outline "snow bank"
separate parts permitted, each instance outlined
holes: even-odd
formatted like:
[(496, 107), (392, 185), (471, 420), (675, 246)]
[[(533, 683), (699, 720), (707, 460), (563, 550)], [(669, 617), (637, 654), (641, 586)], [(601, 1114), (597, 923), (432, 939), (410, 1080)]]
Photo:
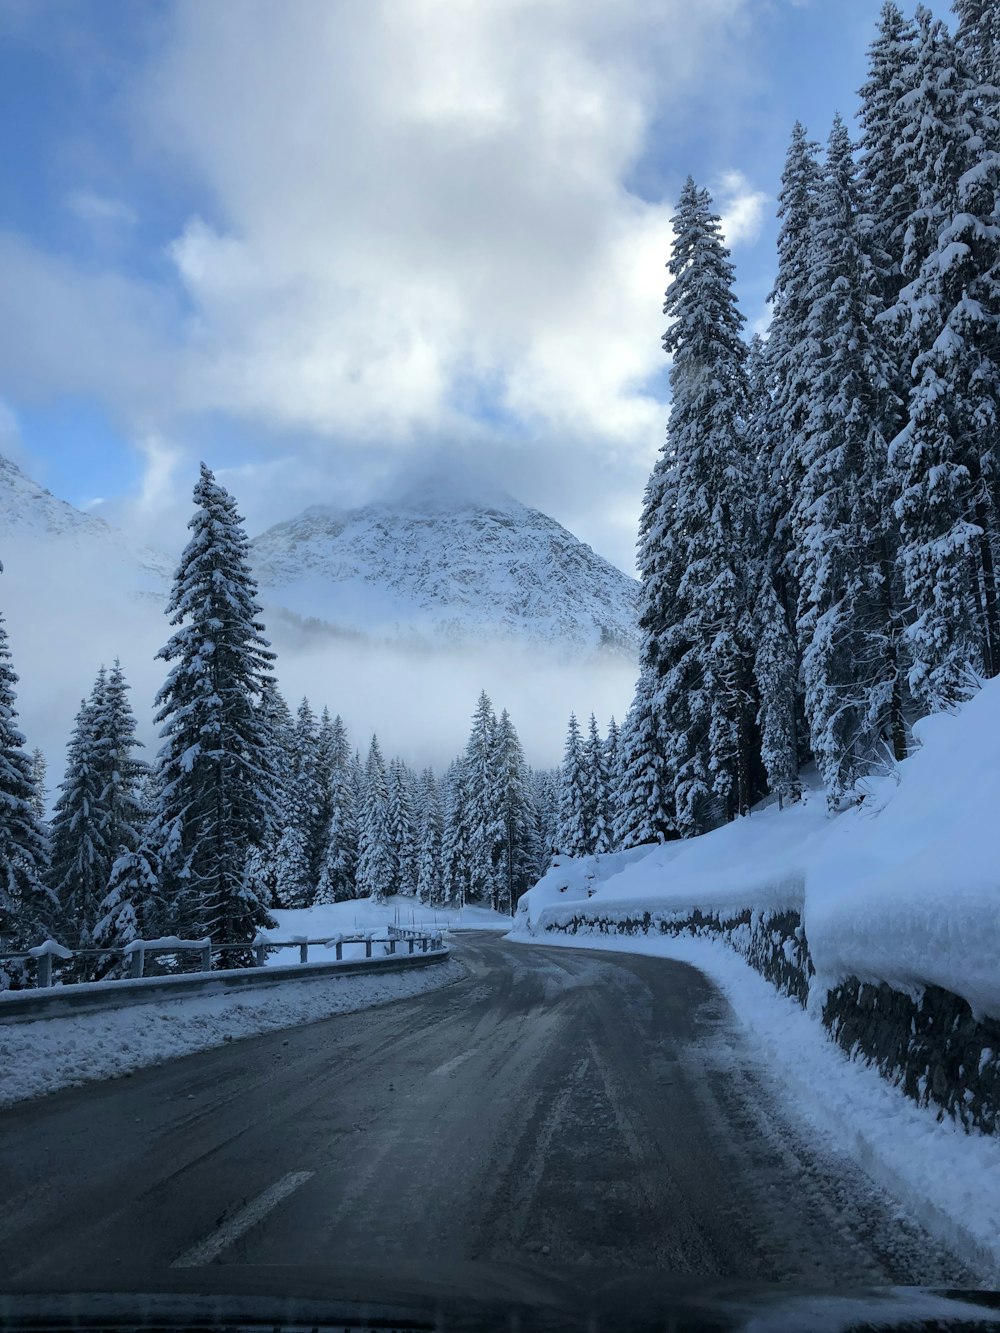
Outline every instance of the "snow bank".
[[(389, 924), (407, 928), (422, 927), (430, 933), (470, 929), (510, 930), (511, 916), (480, 907), (467, 907), (461, 910), (426, 907), (410, 897), (395, 896), (380, 905), (369, 898), (354, 899), (330, 905), (319, 905), (301, 909), (276, 910), (272, 912), (278, 927), (265, 933), (273, 940), (290, 942), (296, 939), (334, 940), (339, 936), (362, 934), (373, 930), (383, 935)], [(287, 964), (290, 951), (283, 950), (268, 960), (272, 964), (283, 959)], [(351, 957), (350, 946), (344, 946), (344, 958)], [(318, 961), (322, 956), (318, 950), (310, 950), (310, 960), (315, 951)], [(364, 945), (355, 947), (364, 955)]]
[(124, 1074), (177, 1057), (274, 1030), (294, 1026), (404, 998), (459, 980), (466, 973), (459, 963), (450, 961), (427, 968), (381, 975), (337, 976), (258, 990), (239, 989), (219, 995), (178, 998), (126, 1008), (0, 1026), (0, 1106), (70, 1086)]
[(587, 910), (685, 915), (694, 910), (724, 914), (750, 909), (800, 910), (816, 971), (810, 1003), (820, 1003), (829, 989), (848, 977), (885, 982), (910, 993), (933, 983), (966, 999), (976, 1014), (1000, 1017), (1000, 841), (995, 830), (1000, 804), (1000, 680), (992, 681), (958, 713), (925, 719), (915, 728), (921, 747), (890, 776), (873, 783), (862, 806), (831, 818), (820, 795), (808, 793), (805, 802), (780, 812), (774, 806), (697, 838), (628, 853), (579, 859), (554, 866), (520, 902), (513, 933), (528, 936), (567, 923), (588, 900)]

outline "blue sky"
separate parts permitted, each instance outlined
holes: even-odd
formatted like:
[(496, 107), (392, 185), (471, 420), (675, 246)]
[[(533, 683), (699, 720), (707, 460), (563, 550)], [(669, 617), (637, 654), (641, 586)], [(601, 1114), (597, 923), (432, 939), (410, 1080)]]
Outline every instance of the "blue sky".
[(658, 340), (671, 205), (687, 172), (715, 190), (730, 232), (745, 314), (759, 322), (773, 272), (774, 198), (789, 129), (797, 116), (822, 140), (835, 109), (852, 116), (879, 7), (877, 0), (620, 0), (616, 3), (498, 0), (247, 1), (244, 5), (86, 0), (0, 0), (0, 280), (8, 316), (0, 336), (0, 446), (59, 495), (175, 546), (199, 456), (223, 472), (256, 529), (315, 501), (351, 503), (400, 477), (460, 455), (628, 568), (643, 483), (663, 431), (666, 382)]

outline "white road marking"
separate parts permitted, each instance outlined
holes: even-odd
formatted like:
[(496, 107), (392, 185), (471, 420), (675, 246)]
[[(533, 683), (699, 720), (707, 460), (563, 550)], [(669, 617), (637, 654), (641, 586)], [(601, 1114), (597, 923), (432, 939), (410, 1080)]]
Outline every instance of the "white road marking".
[(298, 1188), (314, 1175), (314, 1171), (297, 1171), (286, 1174), (221, 1225), (207, 1237), (175, 1260), (171, 1266), (181, 1268), (203, 1266), (212, 1262), (222, 1251), (248, 1231)]
[(455, 1069), (471, 1057), (474, 1053), (474, 1049), (471, 1049), (447, 1061), (431, 1071), (431, 1076), (439, 1076), (449, 1074)]

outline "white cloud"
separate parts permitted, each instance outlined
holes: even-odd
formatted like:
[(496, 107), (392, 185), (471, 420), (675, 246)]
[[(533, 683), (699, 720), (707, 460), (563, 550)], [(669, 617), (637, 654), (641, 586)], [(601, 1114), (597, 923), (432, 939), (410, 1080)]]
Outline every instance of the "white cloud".
[(137, 222), (135, 211), (125, 202), (87, 189), (79, 189), (67, 196), (66, 203), (67, 208), (83, 221), (96, 228), (115, 227), (131, 227)]
[[(730, 66), (749, 0), (367, 0), (299, 0), (294, 6), (251, 0), (238, 7), (183, 0), (167, 13), (151, 66), (139, 70), (130, 98), (136, 141), (148, 158), (173, 159), (182, 177), (205, 186), (202, 216), (191, 216), (166, 251), (174, 282), (87, 271), (0, 237), (0, 284), (17, 338), (0, 336), (0, 362), (20, 386), (98, 393), (125, 415), (137, 439), (170, 438), (185, 461), (194, 453), (185, 424), (212, 413), (248, 426), (246, 485), (267, 488), (238, 498), (247, 510), (272, 521), (308, 484), (354, 486), (440, 444), (507, 458), (508, 489), (547, 509), (628, 569), (642, 489), (663, 432), (664, 408), (648, 387), (663, 366), (661, 309), (673, 202), (641, 199), (626, 184), (651, 141), (711, 72)], [(733, 172), (721, 192), (730, 244), (752, 236), (763, 198)], [(83, 192), (77, 210), (114, 213), (115, 201)], [(267, 468), (268, 456), (296, 458), (298, 475)], [(156, 478), (159, 488), (177, 490), (180, 468)], [(149, 516), (148, 488), (137, 509), (140, 522)]]
[(721, 214), (722, 231), (730, 248), (754, 242), (759, 235), (770, 205), (773, 201), (769, 195), (754, 188), (741, 171), (731, 170), (724, 174), (716, 189), (716, 202)]

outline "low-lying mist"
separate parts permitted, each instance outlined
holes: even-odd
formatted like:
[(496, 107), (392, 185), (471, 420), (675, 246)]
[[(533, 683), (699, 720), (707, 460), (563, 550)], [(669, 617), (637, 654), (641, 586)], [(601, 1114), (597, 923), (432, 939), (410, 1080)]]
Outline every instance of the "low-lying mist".
[[(355, 746), (364, 751), (374, 730), (386, 755), (400, 754), (410, 765), (441, 768), (463, 749), (479, 690), (486, 689), (497, 710), (508, 708), (531, 765), (553, 767), (561, 758), (569, 712), (586, 718), (593, 710), (603, 729), (611, 713), (621, 720), (632, 697), (636, 666), (623, 657), (555, 656), (511, 642), (442, 648), (398, 643), (375, 643), (355, 636), (334, 634), (267, 611), (263, 618), (277, 656), (276, 676), (291, 709), (307, 694), (317, 715), (324, 705), (342, 716)], [(80, 700), (89, 693), (99, 666), (119, 657), (132, 690), (131, 697), (148, 760), (158, 749), (152, 704), (169, 666), (155, 656), (172, 631), (164, 612), (165, 596), (135, 590), (136, 572), (103, 553), (19, 539), (16, 550), (3, 550), (5, 572), (0, 577), (0, 606), (6, 618), (15, 669), (19, 675), (18, 710), (29, 748), (40, 747), (48, 760), (47, 786), (51, 797), (63, 774), (66, 744)]]

